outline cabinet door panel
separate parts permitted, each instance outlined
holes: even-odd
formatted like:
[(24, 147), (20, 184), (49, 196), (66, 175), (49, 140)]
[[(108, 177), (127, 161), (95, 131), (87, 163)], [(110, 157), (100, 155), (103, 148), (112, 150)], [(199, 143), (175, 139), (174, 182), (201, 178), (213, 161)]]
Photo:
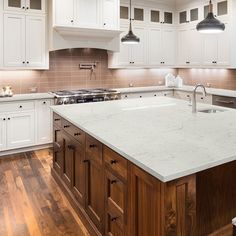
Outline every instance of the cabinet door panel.
[(118, 1), (116, 0), (103, 0), (103, 21), (102, 23), (104, 28), (109, 29), (117, 29), (118, 27), (119, 14), (118, 13)]
[(73, 158), (73, 165), (72, 184), (73, 192), (77, 200), (80, 204), (84, 206), (85, 202), (85, 165), (84, 161), (85, 157), (85, 153), (83, 145), (82, 145), (78, 142), (73, 142), (74, 151)]
[(54, 7), (54, 25), (65, 26), (71, 26), (73, 25), (74, 17), (74, 0), (69, 0), (71, 1), (65, 0), (55, 0), (53, 1)]
[(204, 48), (203, 55), (203, 61), (204, 65), (209, 65), (213, 66), (214, 65), (213, 62), (216, 61), (217, 61), (218, 53), (218, 37), (215, 35), (204, 35), (204, 45), (203, 50)]
[(6, 149), (6, 117), (4, 116), (0, 116), (0, 151), (2, 151)]
[(74, 148), (73, 150), (72, 145), (70, 138), (66, 135), (64, 135), (64, 153), (63, 170), (63, 175), (62, 177), (64, 182), (70, 190), (72, 186), (72, 179), (73, 169), (72, 164), (74, 152)]
[(25, 16), (23, 15), (11, 14), (4, 14), (4, 66), (9, 67), (25, 67)]
[(189, 61), (189, 50), (188, 52), (189, 47), (188, 30), (186, 29), (180, 29), (178, 33), (178, 64), (183, 66), (184, 65)]
[(27, 112), (15, 114), (8, 115), (7, 124), (7, 148), (11, 149), (13, 148), (17, 148), (29, 146), (35, 144), (35, 120), (34, 111), (30, 111), (32, 112)]
[(45, 0), (26, 0), (26, 2), (27, 12), (38, 13), (44, 13), (45, 11)]
[(52, 130), (52, 113), (50, 108), (51, 104), (51, 100), (43, 100), (41, 101), (37, 101), (37, 142), (38, 144), (49, 143), (52, 141), (52, 134), (51, 136)]
[[(124, 44), (121, 43), (120, 46), (120, 51), (119, 53), (115, 53), (115, 57), (118, 57), (116, 58), (117, 60), (117, 64), (123, 66), (125, 66), (130, 65), (131, 59), (131, 49), (130, 45)], [(122, 32), (123, 31), (120, 36), (121, 38), (127, 34), (128, 30), (128, 26), (124, 27), (123, 25), (121, 28)]]
[(87, 1), (81, 0), (77, 0), (76, 3), (76, 24), (83, 27), (98, 27), (99, 25), (99, 14), (100, 8), (99, 10), (100, 4), (98, 0), (85, 0)]
[(130, 189), (131, 195), (131, 202), (130, 208), (131, 212), (131, 216), (135, 216), (130, 218), (132, 222), (129, 224), (131, 228), (131, 235), (141, 236), (145, 235), (156, 236), (162, 235), (161, 222), (161, 197), (160, 193), (161, 185), (156, 179), (140, 169), (132, 165), (132, 172), (131, 170), (132, 176)]
[(175, 63), (176, 50), (175, 43), (175, 30), (173, 29), (163, 29), (162, 32), (162, 50), (163, 60), (166, 66), (167, 65), (174, 65)]
[(218, 52), (217, 65), (220, 65), (225, 66), (230, 65), (230, 35), (228, 27), (228, 24), (226, 24), (226, 28), (224, 32), (219, 35), (218, 36)]
[(160, 65), (163, 60), (162, 56), (161, 41), (162, 43), (161, 34), (161, 29), (159, 28), (154, 28), (149, 30), (149, 64), (154, 66), (155, 65)]
[(26, 0), (4, 0), (4, 9), (7, 10), (20, 11), (24, 12), (26, 7)]
[(197, 28), (193, 28), (188, 31), (189, 33), (189, 50), (188, 48), (189, 54), (189, 59), (190, 65), (201, 65), (202, 55), (202, 35), (195, 29)]
[(45, 43), (46, 39), (45, 34), (45, 19), (44, 17), (30, 16), (26, 16), (26, 63), (27, 67), (41, 67), (45, 66), (46, 62), (46, 48)]
[(85, 204), (86, 210), (93, 222), (97, 227), (101, 232), (103, 229), (103, 222), (104, 200), (104, 196), (103, 179), (103, 175), (102, 166), (97, 163), (93, 158), (90, 158), (86, 153), (86, 158), (88, 161), (86, 165), (86, 202)]
[(146, 36), (147, 30), (146, 32), (145, 28), (136, 26), (137, 27), (133, 27), (134, 34), (138, 37), (140, 38), (140, 43), (131, 46), (131, 58), (134, 66), (138, 66), (141, 65), (141, 66), (146, 64)]
[(64, 157), (64, 142), (63, 133), (62, 129), (56, 126), (55, 125), (53, 129), (54, 137), (54, 150), (53, 163), (53, 167), (59, 175), (62, 175), (63, 171)]

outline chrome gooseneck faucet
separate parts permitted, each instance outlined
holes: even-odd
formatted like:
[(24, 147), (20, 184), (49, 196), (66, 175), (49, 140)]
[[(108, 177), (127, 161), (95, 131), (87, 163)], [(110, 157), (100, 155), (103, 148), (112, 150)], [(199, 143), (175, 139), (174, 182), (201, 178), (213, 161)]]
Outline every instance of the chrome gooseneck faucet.
[(193, 91), (193, 95), (192, 106), (192, 113), (197, 113), (197, 109), (196, 98), (196, 93), (198, 88), (201, 87), (203, 88), (203, 94), (206, 98), (207, 93), (206, 92), (205, 86), (201, 84), (197, 84), (199, 85), (196, 85)]

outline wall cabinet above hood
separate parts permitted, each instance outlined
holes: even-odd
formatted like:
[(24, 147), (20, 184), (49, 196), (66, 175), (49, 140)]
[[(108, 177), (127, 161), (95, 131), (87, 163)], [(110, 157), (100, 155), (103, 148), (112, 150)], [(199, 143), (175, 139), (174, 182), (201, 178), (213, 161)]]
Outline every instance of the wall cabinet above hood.
[(99, 48), (114, 51), (119, 51), (119, 36), (121, 32), (119, 29), (119, 8), (120, 4), (119, 0), (53, 0), (49, 7), (49, 11), (52, 12), (49, 26), (50, 36), (50, 51), (77, 47), (82, 48)]

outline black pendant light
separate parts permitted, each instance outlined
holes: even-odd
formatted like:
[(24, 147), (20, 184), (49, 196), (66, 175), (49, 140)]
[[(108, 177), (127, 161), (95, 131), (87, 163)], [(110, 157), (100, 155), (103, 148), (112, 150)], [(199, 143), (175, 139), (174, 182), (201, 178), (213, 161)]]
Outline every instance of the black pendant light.
[(220, 33), (224, 31), (225, 29), (225, 24), (223, 23), (217, 19), (215, 17), (213, 13), (213, 5), (211, 0), (210, 0), (209, 7), (209, 12), (207, 16), (204, 20), (197, 24), (197, 25), (196, 29), (201, 33)]
[(131, 0), (130, 1), (130, 19), (129, 30), (128, 34), (121, 38), (121, 42), (124, 44), (138, 44), (140, 41), (140, 39), (133, 33), (132, 28), (131, 10)]

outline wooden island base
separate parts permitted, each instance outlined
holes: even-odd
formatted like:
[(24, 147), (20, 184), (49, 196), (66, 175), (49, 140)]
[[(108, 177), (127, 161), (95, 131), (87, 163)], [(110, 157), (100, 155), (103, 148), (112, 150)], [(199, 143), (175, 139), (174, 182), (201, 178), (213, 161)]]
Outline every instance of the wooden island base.
[(127, 236), (201, 236), (209, 235), (214, 236), (232, 236), (231, 220), (236, 216), (236, 162), (233, 162), (169, 182), (163, 183), (113, 151), (95, 139), (54, 113), (54, 157), (52, 174), (92, 235)]

